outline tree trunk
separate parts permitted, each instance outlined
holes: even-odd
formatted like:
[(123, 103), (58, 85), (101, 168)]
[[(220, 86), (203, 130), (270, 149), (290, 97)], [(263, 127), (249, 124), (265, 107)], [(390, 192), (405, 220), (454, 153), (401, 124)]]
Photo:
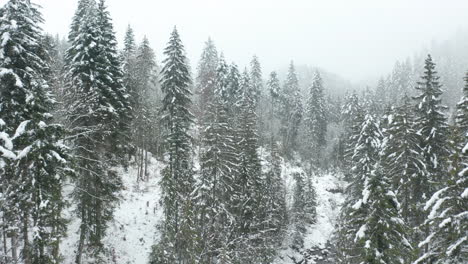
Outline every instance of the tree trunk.
[(29, 239), (28, 220), (28, 216), (26, 212), (23, 215), (23, 225), (22, 229), (23, 237), (23, 244), (24, 242), (23, 252), (24, 264), (31, 264), (31, 260), (30, 247)]
[(81, 264), (81, 260), (84, 247), (85, 238), (86, 230), (86, 225), (87, 224), (83, 223), (83, 219), (85, 215), (85, 210), (83, 207), (81, 210), (81, 221), (82, 221), (80, 228), (80, 236), (78, 244), (77, 254), (75, 259), (75, 263), (77, 264)]

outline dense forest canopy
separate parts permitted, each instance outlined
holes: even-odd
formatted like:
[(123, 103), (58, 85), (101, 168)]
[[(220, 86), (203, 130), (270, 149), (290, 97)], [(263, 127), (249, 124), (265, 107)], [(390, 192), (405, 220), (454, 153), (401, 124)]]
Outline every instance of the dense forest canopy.
[(360, 87), (320, 67), (297, 65), (293, 59), (279, 71), (265, 72), (261, 57), (253, 55), (248, 65), (238, 65), (225, 55), (214, 39), (207, 38), (198, 63), (190, 65), (184, 39), (177, 26), (173, 27), (159, 59), (147, 36), (138, 41), (132, 26), (128, 26), (122, 41), (117, 39), (111, 14), (105, 0), (79, 0), (67, 36), (52, 36), (42, 30), (41, 8), (32, 0), (7, 0), (0, 8), (0, 264), (117, 263), (183, 264), (202, 263), (347, 263), (351, 264), (468, 263), (468, 77), (467, 36), (459, 35), (403, 61), (397, 61), (391, 73), (382, 72), (379, 82)]

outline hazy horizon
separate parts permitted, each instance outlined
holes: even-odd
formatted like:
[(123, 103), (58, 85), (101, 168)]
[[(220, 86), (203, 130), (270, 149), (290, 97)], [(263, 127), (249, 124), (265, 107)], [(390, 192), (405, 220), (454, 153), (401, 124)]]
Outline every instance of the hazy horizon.
[[(162, 51), (165, 46), (172, 29), (176, 24), (189, 57), (192, 69), (195, 70), (205, 41), (211, 36), (219, 50), (223, 52), (228, 61), (234, 61), (242, 68), (247, 65), (255, 53), (260, 59), (264, 73), (285, 68), (292, 59), (299, 65), (317, 66), (343, 77), (355, 84), (372, 79), (390, 72), (396, 60), (401, 60), (428, 47), (433, 40), (442, 41), (455, 34), (457, 30), (466, 29), (468, 25), (464, 14), (468, 7), (468, 1), (456, 0), (451, 1), (425, 0), (405, 1), (401, 0), (385, 1), (374, 1), (368, 0), (346, 1), (339, 0), (321, 1), (294, 0), (290, 1), (244, 0), (235, 1), (215, 0), (192, 1), (188, 0), (178, 0), (156, 4), (142, 0), (124, 1), (107, 0), (107, 4), (113, 20), (119, 44), (129, 23), (133, 28), (139, 41), (146, 34), (156, 52), (158, 61), (162, 60)], [(49, 33), (66, 36), (78, 1), (74, 0), (31, 0), (43, 7), (42, 12), (45, 19), (44, 30)], [(7, 0), (0, 0), (2, 4)]]

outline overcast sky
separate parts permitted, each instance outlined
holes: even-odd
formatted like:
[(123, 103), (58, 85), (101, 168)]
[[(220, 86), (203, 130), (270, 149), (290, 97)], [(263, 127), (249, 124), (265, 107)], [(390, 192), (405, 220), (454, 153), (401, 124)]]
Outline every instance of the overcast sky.
[[(119, 41), (123, 39), (123, 34), (128, 24), (132, 25), (139, 40), (144, 34), (149, 38), (158, 55), (159, 62), (173, 25), (177, 25), (190, 59), (192, 68), (195, 68), (205, 41), (211, 35), (218, 49), (222, 50), (229, 61), (235, 61), (241, 67), (246, 65), (253, 54), (258, 54), (265, 73), (274, 70), (284, 68), (292, 58), (297, 64), (307, 64), (317, 66), (338, 74), (354, 82), (388, 73), (397, 59), (403, 59), (426, 46), (435, 39), (444, 39), (453, 34), (460, 28), (468, 28), (468, 0), (274, 0), (107, 0)], [(51, 33), (67, 34), (69, 25), (78, 0), (31, 0), (43, 6), (43, 12), (46, 22), (44, 29)]]

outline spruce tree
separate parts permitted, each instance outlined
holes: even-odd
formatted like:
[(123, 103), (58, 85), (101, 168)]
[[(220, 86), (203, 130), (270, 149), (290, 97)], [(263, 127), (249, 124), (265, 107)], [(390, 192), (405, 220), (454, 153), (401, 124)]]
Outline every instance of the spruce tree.
[(468, 117), (467, 113), (468, 91), (468, 75), (465, 79), (465, 85), (462, 99), (457, 106), (457, 114), (456, 123), (452, 133), (459, 131), (459, 137), (453, 137), (454, 141), (451, 145), (451, 153), (450, 157), (452, 174), (450, 173), (448, 179), (442, 187), (432, 195), (425, 205), (424, 209), (429, 213), (425, 223), (429, 228), (429, 234), (419, 245), (419, 247), (429, 249), (414, 263), (464, 263), (468, 261), (467, 235), (468, 223), (466, 216), (468, 213), (468, 152)]
[(237, 113), (239, 109), (241, 100), (244, 92), (241, 88), (241, 80), (242, 76), (236, 64), (232, 63), (229, 67), (229, 71), (227, 79), (226, 92), (227, 105), (229, 110), (231, 114)]
[(325, 101), (323, 90), (322, 79), (319, 72), (317, 71), (310, 89), (308, 98), (307, 98), (304, 116), (304, 121), (307, 146), (306, 152), (308, 159), (310, 162), (310, 169), (309, 174), (311, 174), (312, 168), (317, 168), (320, 164), (320, 157), (326, 144), (326, 139), (327, 121)]
[[(218, 63), (217, 70), (216, 68), (215, 87), (214, 94), (219, 97), (220, 97), (223, 103), (227, 105), (229, 98), (228, 92), (228, 88), (230, 84), (229, 77), (229, 67), (226, 62), (223, 54), (221, 54)], [(232, 109), (228, 109), (229, 111)]]
[(205, 43), (205, 46), (200, 59), (197, 70), (198, 70), (196, 81), (196, 94), (198, 98), (197, 102), (198, 106), (197, 106), (199, 113), (199, 118), (204, 115), (208, 104), (212, 102), (214, 92), (216, 83), (216, 77), (218, 65), (218, 53), (213, 41), (209, 38)]
[(69, 35), (71, 44), (66, 56), (67, 78), (68, 82), (67, 97), (69, 108), (67, 115), (68, 124), (71, 129), (74, 151), (76, 157), (77, 175), (73, 194), (77, 207), (76, 212), (80, 220), (80, 235), (75, 263), (82, 263), (82, 256), (93, 258), (99, 262), (104, 257), (105, 246), (101, 243), (109, 222), (113, 216), (113, 209), (118, 199), (117, 194), (121, 187), (121, 180), (115, 171), (110, 167), (125, 161), (123, 155), (127, 149), (128, 140), (129, 107), (128, 96), (123, 86), (120, 60), (117, 54), (116, 43), (109, 15), (103, 0), (98, 4), (93, 0), (81, 2), (73, 20), (71, 31)]
[[(416, 105), (415, 110), (416, 114), (415, 123), (415, 129), (417, 134), (420, 138), (420, 146), (422, 150), (422, 158), (425, 168), (424, 173), (419, 174), (419, 183), (422, 188), (421, 192), (417, 193), (418, 197), (417, 199), (418, 205), (416, 206), (422, 207), (426, 200), (431, 197), (438, 185), (446, 179), (446, 166), (445, 161), (448, 155), (447, 142), (448, 128), (446, 115), (442, 112), (447, 108), (441, 104), (440, 96), (442, 95), (441, 87), (435, 68), (435, 64), (429, 54), (425, 62), (424, 73), (416, 89), (421, 93), (414, 98)], [(416, 224), (422, 224), (425, 217), (423, 213), (416, 216)]]
[(419, 179), (424, 176), (424, 162), (421, 158), (420, 154), (422, 151), (419, 144), (419, 138), (415, 130), (415, 126), (413, 108), (409, 97), (405, 96), (402, 100), (402, 104), (393, 109), (387, 117), (387, 129), (384, 130), (383, 151), (382, 165), (384, 169), (385, 175), (392, 179), (392, 190), (396, 191), (397, 197), (401, 204), (401, 213), (405, 222), (414, 227), (416, 221), (412, 217), (416, 211), (421, 210), (417, 205), (417, 193), (421, 193), (426, 188)]
[(164, 95), (162, 103), (163, 116), (162, 121), (168, 133), (165, 138), (166, 150), (165, 154), (168, 158), (168, 165), (163, 169), (161, 182), (163, 213), (162, 235), (158, 244), (154, 246), (150, 258), (150, 263), (191, 263), (195, 262), (194, 246), (195, 238), (193, 232), (194, 224), (193, 199), (194, 183), (191, 154), (192, 150), (189, 129), (193, 122), (193, 116), (189, 110), (192, 102), (190, 87), (191, 79), (183, 45), (176, 28), (174, 28), (167, 46), (164, 52), (165, 57), (161, 74), (161, 88)]
[[(0, 10), (0, 35), (2, 39), (0, 46), (0, 113), (1, 149), (0, 168), (2, 176), (0, 210), (2, 217), (2, 230), (9, 232), (3, 236), (3, 246), (7, 245), (5, 240), (7, 234), (11, 239), (10, 249), (11, 257), (6, 262), (41, 263), (59, 263), (59, 241), (64, 235), (66, 226), (62, 214), (65, 204), (62, 194), (62, 184), (69, 159), (66, 148), (60, 143), (64, 135), (63, 127), (52, 122), (51, 110), (55, 102), (46, 79), (49, 69), (47, 53), (42, 42), (44, 37), (39, 27), (43, 21), (37, 6), (25, 0), (10, 0)], [(17, 245), (22, 245), (21, 254), (17, 251)], [(17, 244), (19, 238), (22, 242)]]
[(235, 203), (235, 195), (234, 191), (238, 172), (238, 157), (235, 139), (232, 127), (225, 108), (220, 97), (215, 95), (214, 100), (207, 108), (205, 123), (203, 125), (203, 132), (201, 156), (201, 176), (197, 184), (197, 201), (199, 214), (198, 221), (198, 232), (200, 232), (202, 246), (201, 250), (204, 254), (202, 261), (208, 263), (221, 254), (228, 255), (226, 251), (230, 252), (232, 248), (228, 246), (230, 242), (229, 238), (234, 234), (235, 228), (233, 203)]
[(367, 207), (363, 206), (362, 197), (363, 192), (367, 179), (369, 179), (375, 165), (379, 160), (379, 154), (382, 137), (379, 126), (372, 115), (366, 115), (360, 126), (359, 133), (352, 138), (353, 142), (353, 153), (350, 157), (353, 165), (350, 177), (352, 180), (346, 190), (346, 199), (341, 214), (340, 225), (338, 233), (339, 241), (338, 248), (342, 257), (342, 261), (348, 261), (354, 258), (357, 253), (356, 250), (359, 247), (353, 242), (355, 235), (358, 231), (368, 212), (366, 211)]
[(252, 83), (251, 88), (248, 92), (250, 97), (251, 97), (255, 106), (257, 107), (260, 100), (263, 89), (263, 83), (261, 66), (257, 56), (255, 54), (252, 59), (250, 64), (251, 68), (250, 71), (250, 75)]
[(158, 83), (157, 79), (159, 70), (156, 62), (155, 53), (151, 47), (148, 39), (145, 36), (142, 42), (137, 49), (135, 57), (134, 77), (136, 81), (132, 98), (135, 104), (132, 109), (133, 113), (132, 129), (133, 141), (137, 148), (136, 151), (135, 160), (138, 166), (137, 176), (137, 180), (146, 180), (149, 174), (147, 169), (149, 161), (148, 156), (148, 152), (159, 153), (158, 149), (161, 144), (161, 136), (162, 132), (158, 123), (159, 116), (158, 112), (160, 107), (159, 102)]
[(279, 101), (280, 89), (281, 89), (279, 80), (276, 72), (271, 72), (268, 80), (266, 85), (267, 87), (268, 102), (269, 102), (268, 108), (269, 114), (268, 112), (269, 125), (268, 129), (270, 136), (270, 145), (274, 144), (275, 137), (278, 137), (277, 133), (279, 125), (278, 120)]
[(401, 218), (399, 212), (399, 203), (392, 189), (391, 179), (385, 175), (379, 161), (373, 167), (371, 172), (365, 176), (363, 190), (359, 200), (352, 208), (350, 215), (354, 223), (358, 225), (357, 232), (353, 233), (352, 241), (354, 249), (349, 254), (346, 263), (409, 263), (411, 260), (412, 246), (407, 238), (408, 228), (405, 223)]
[(303, 106), (301, 101), (300, 94), (299, 84), (295, 68), (292, 61), (289, 67), (288, 74), (281, 93), (280, 98), (282, 104), (281, 113), (281, 127), (280, 132), (282, 137), (283, 149), (283, 153), (286, 153), (287, 155), (291, 155), (293, 151), (297, 146), (297, 139), (299, 127), (303, 116)]

